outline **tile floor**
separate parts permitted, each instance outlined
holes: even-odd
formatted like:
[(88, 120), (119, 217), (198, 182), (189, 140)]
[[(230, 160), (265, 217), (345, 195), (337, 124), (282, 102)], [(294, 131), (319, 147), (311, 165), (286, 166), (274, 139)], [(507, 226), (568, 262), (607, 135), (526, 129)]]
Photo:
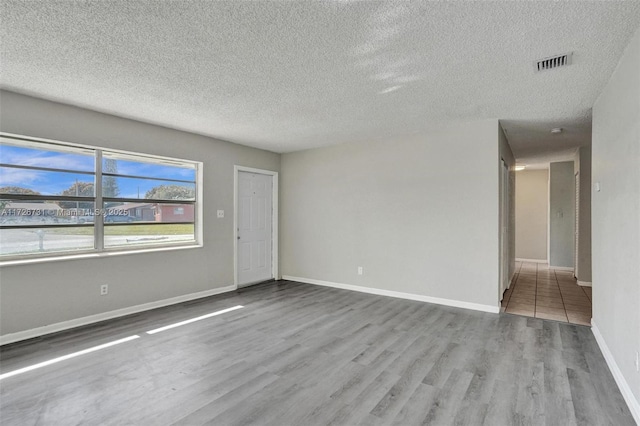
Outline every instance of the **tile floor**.
[(505, 292), (502, 305), (506, 313), (559, 321), (582, 325), (590, 325), (591, 319), (591, 288), (578, 286), (576, 280), (573, 276), (573, 272), (553, 269), (546, 264), (542, 264), (523, 262), (516, 262), (516, 273), (510, 288)]

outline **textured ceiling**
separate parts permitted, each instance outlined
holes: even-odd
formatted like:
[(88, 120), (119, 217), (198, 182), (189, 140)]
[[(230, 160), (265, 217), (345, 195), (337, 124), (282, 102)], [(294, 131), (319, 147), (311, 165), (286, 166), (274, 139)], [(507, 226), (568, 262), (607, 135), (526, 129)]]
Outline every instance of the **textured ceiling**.
[[(393, 140), (427, 131), (445, 122), (499, 117), (519, 160), (535, 159), (541, 152), (563, 151), (590, 141), (591, 108), (640, 22), (640, 2), (353, 2), (347, 1), (321, 2), (97, 1), (2, 1), (1, 85), (11, 90), (274, 151), (285, 152), (352, 141)], [(566, 68), (534, 74), (533, 60), (573, 50), (573, 64)], [(548, 129), (558, 126), (567, 129), (560, 136), (551, 136)]]

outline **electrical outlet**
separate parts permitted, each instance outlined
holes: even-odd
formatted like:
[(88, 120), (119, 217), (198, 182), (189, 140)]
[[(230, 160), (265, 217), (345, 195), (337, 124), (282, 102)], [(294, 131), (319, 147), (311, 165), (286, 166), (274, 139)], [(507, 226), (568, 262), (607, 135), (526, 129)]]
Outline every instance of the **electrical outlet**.
[(224, 218), (224, 210), (217, 210), (217, 218)]
[(100, 286), (100, 295), (107, 295), (108, 293), (108, 285), (106, 284)]
[(358, 267), (357, 272), (358, 270), (358, 275), (363, 275), (363, 267), (359, 266), (361, 267)]

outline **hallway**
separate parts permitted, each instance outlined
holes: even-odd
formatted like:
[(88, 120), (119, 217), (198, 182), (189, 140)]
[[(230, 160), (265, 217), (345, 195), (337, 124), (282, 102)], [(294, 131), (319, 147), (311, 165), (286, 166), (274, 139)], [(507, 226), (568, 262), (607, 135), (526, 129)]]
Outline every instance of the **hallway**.
[(578, 286), (572, 272), (568, 271), (552, 269), (546, 264), (522, 262), (516, 262), (516, 271), (511, 287), (505, 292), (502, 305), (506, 313), (552, 320), (581, 325), (591, 325), (591, 288)]

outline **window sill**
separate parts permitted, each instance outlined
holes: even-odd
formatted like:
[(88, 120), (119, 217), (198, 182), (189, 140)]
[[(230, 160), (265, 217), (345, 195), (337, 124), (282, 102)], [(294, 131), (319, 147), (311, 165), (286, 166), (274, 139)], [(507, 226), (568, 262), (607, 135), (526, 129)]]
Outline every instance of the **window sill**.
[(169, 246), (136, 249), (118, 250), (98, 252), (87, 252), (83, 253), (54, 255), (43, 257), (39, 257), (0, 261), (0, 267), (11, 266), (34, 264), (72, 260), (91, 259), (102, 258), (125, 255), (148, 253), (183, 250), (203, 248), (203, 244), (195, 243), (191, 245)]

